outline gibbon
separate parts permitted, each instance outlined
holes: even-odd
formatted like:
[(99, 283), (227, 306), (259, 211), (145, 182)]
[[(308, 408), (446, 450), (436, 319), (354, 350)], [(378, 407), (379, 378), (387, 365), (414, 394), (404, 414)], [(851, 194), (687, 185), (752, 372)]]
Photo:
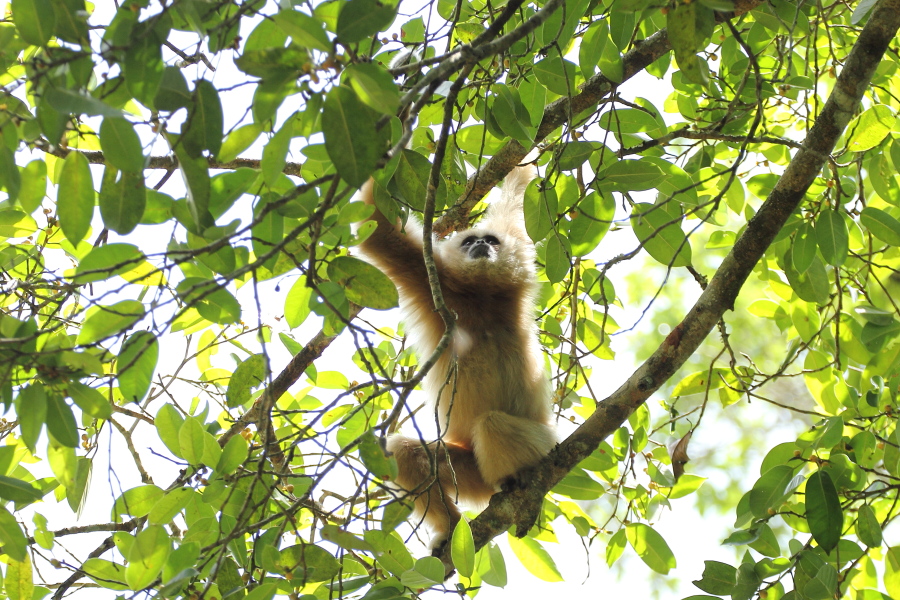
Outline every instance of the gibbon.
[[(436, 412), (441, 439), (425, 444), (421, 439), (391, 435), (386, 445), (396, 458), (400, 472), (394, 484), (415, 497), (415, 514), (432, 529), (432, 548), (438, 550), (461, 518), (457, 502), (481, 509), (500, 487), (522, 468), (535, 464), (558, 443), (550, 402), (551, 390), (538, 340), (535, 322), (536, 267), (534, 246), (525, 229), (523, 209), (524, 190), (537, 173), (533, 166), (516, 168), (504, 181), (500, 200), (492, 204), (478, 226), (435, 243), (434, 254), (444, 301), (457, 320), (451, 344), (425, 378), (422, 384)], [(399, 289), (405, 328), (420, 358), (431, 356), (446, 328), (435, 309), (423, 258), (421, 225), (411, 218), (404, 228), (386, 219), (377, 209), (371, 219), (378, 224), (376, 231), (361, 245), (366, 256), (392, 279)], [(372, 180), (361, 188), (362, 200), (374, 205)]]

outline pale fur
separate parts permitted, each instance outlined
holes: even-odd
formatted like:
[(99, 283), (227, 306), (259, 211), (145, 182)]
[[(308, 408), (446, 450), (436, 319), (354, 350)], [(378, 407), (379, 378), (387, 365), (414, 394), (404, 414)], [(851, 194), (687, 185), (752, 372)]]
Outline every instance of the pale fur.
[[(446, 305), (457, 316), (456, 329), (449, 348), (422, 382), (439, 420), (442, 440), (425, 445), (418, 439), (394, 435), (388, 441), (388, 449), (395, 454), (400, 468), (396, 484), (416, 496), (417, 513), (432, 528), (436, 544), (446, 538), (460, 517), (456, 500), (475, 507), (483, 506), (500, 485), (524, 467), (535, 464), (558, 443), (550, 403), (551, 391), (537, 337), (535, 318), (536, 271), (534, 246), (525, 230), (522, 203), (526, 187), (535, 174), (533, 166), (516, 168), (505, 180), (501, 195), (476, 227), (435, 243), (434, 256)], [(410, 221), (403, 230), (377, 212), (372, 218), (379, 224), (375, 233), (362, 244), (366, 256), (397, 283), (407, 332), (421, 358), (431, 356), (446, 328), (434, 307), (422, 255), (422, 232), (420, 224)], [(460, 245), (470, 235), (483, 237), (490, 233), (502, 242), (490, 258), (471, 259)], [(372, 204), (372, 180), (361, 189), (362, 200)]]

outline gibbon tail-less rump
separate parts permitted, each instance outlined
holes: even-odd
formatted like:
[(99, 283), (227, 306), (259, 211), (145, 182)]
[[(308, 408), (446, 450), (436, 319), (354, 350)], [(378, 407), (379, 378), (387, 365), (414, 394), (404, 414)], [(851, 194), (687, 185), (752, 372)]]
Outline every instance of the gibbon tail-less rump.
[[(524, 467), (535, 464), (558, 443), (550, 403), (550, 387), (538, 341), (534, 319), (536, 286), (535, 249), (524, 228), (523, 199), (526, 187), (536, 173), (533, 165), (515, 169), (505, 180), (500, 198), (476, 227), (435, 243), (434, 257), (445, 303), (458, 320), (451, 345), (424, 379), (424, 389), (438, 416), (441, 439), (424, 445), (420, 439), (394, 435), (388, 439), (388, 448), (398, 460), (399, 474), (395, 484), (415, 497), (416, 514), (433, 530), (433, 546), (440, 546), (460, 517), (457, 501), (472, 507), (482, 507), (503, 482)], [(361, 246), (367, 257), (390, 277), (398, 287), (406, 329), (420, 357), (430, 357), (444, 332), (444, 323), (434, 307), (423, 258), (421, 225), (411, 219), (403, 229), (376, 211), (372, 218), (379, 227)], [(362, 200), (373, 205), (373, 183), (370, 179), (361, 189)]]

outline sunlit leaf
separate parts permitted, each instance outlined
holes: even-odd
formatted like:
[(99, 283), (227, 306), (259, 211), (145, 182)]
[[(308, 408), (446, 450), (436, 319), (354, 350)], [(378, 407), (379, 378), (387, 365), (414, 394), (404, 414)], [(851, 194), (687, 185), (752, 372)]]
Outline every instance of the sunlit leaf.
[(66, 156), (59, 178), (59, 183), (57, 199), (57, 213), (62, 230), (66, 237), (73, 245), (77, 245), (87, 234), (93, 213), (95, 192), (88, 162), (82, 153), (73, 151)]
[(550, 555), (537, 540), (529, 537), (517, 538), (508, 534), (509, 544), (516, 556), (525, 568), (534, 576), (544, 581), (552, 582), (563, 581), (563, 578)]

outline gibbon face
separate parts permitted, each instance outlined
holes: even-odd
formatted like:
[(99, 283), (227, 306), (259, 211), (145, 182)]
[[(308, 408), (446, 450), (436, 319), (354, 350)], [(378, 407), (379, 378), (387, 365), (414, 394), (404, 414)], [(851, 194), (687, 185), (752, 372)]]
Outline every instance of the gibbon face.
[(497, 237), (491, 234), (487, 234), (480, 236), (473, 234), (468, 234), (460, 243), (461, 250), (466, 253), (469, 260), (491, 259), (495, 259), (500, 249), (501, 242)]
[(532, 263), (534, 259), (528, 247), (514, 237), (503, 232), (482, 226), (462, 232), (440, 243), (440, 254), (444, 268), (453, 273), (455, 277), (474, 283), (515, 283), (523, 277), (528, 277), (526, 266)]

